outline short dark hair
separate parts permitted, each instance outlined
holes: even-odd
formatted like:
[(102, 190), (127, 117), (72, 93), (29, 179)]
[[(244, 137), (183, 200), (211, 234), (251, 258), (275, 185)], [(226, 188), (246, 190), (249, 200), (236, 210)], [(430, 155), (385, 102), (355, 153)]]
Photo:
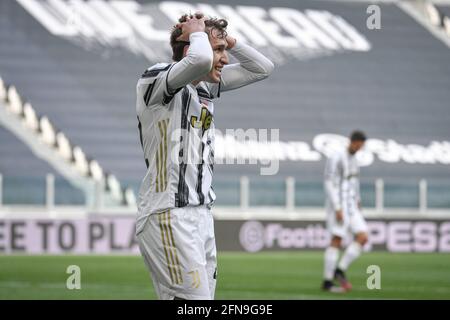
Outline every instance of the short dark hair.
[(352, 132), (350, 136), (350, 141), (352, 142), (356, 141), (360, 141), (365, 142), (367, 138), (365, 133), (364, 132), (359, 130), (356, 130)]
[[(178, 41), (177, 39), (182, 33), (182, 28), (174, 26), (171, 32), (170, 37), (170, 44), (172, 48), (172, 59), (175, 61), (180, 61), (183, 57), (184, 46), (191, 44), (187, 41)], [(205, 26), (207, 30), (210, 37), (212, 36), (220, 38), (226, 38), (227, 34), (226, 30), (228, 23), (225, 19), (221, 19), (209, 17), (205, 22)], [(179, 23), (186, 22), (188, 16), (193, 17), (193, 15), (188, 15), (186, 14), (178, 19)], [(197, 13), (196, 17), (199, 18), (203, 17), (203, 15)], [(213, 35), (212, 34), (213, 29), (218, 31)]]

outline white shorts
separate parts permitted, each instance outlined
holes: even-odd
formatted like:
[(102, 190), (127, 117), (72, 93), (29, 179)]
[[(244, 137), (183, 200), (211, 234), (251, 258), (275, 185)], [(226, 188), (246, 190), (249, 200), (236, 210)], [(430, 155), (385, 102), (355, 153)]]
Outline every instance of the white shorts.
[(190, 300), (198, 299), (205, 300), (214, 299), (217, 271), (216, 251), (213, 216), (209, 208), (205, 206), (177, 208), (163, 212), (152, 214), (148, 218), (142, 231), (137, 235), (140, 251), (149, 270), (157, 296), (163, 300), (171, 300), (175, 298)]
[(362, 232), (367, 233), (368, 231), (368, 227), (366, 222), (360, 210), (356, 208), (352, 210), (343, 210), (343, 221), (339, 222), (336, 219), (336, 213), (331, 207), (327, 207), (327, 228), (331, 235), (339, 237), (343, 239), (346, 238), (350, 231), (354, 235)]

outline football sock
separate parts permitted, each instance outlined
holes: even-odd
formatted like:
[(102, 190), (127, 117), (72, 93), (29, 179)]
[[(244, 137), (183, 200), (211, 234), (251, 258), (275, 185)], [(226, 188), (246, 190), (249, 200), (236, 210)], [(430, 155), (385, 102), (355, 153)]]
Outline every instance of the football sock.
[(340, 270), (346, 271), (351, 263), (357, 258), (359, 257), (362, 251), (362, 247), (358, 242), (354, 241), (348, 246), (343, 255), (340, 261), (338, 266)]
[(327, 280), (332, 280), (334, 276), (334, 273), (338, 259), (339, 253), (339, 249), (334, 247), (329, 246), (325, 251), (324, 258), (324, 279)]

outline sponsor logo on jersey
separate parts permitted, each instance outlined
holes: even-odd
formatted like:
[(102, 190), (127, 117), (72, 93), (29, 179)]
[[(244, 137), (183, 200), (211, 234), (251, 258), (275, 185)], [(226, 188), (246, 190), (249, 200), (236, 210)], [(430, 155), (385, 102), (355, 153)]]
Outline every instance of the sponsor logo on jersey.
[(191, 116), (190, 122), (192, 127), (204, 130), (208, 130), (210, 128), (212, 121), (213, 117), (211, 113), (207, 109), (206, 105), (202, 104), (203, 106), (201, 110), (200, 116)]

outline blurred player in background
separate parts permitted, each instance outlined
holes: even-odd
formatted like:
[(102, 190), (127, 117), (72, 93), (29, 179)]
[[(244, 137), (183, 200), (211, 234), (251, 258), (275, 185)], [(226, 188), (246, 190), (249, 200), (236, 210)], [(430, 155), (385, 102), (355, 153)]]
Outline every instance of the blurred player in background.
[[(213, 99), (218, 98), (221, 92), (238, 88), (265, 78), (271, 73), (274, 67), (273, 63), (253, 48), (226, 34), (227, 21), (222, 19), (207, 19), (200, 13), (181, 17), (178, 24), (173, 28), (170, 39), (174, 63), (159, 63), (146, 70), (137, 83), (137, 106), (138, 124), (147, 170), (140, 189), (136, 232), (140, 250), (151, 275), (158, 299), (214, 299), (217, 272), (216, 263), (216, 250), (213, 219), (210, 209), (216, 197), (211, 186), (214, 160), (214, 112)], [(227, 50), (236, 58), (237, 63), (229, 64)]]
[[(337, 151), (328, 158), (326, 165), (324, 177), (324, 185), (327, 197), (326, 205), (327, 211), (327, 228), (331, 234), (331, 242), (324, 255), (324, 280), (322, 286), (323, 290), (334, 292), (343, 292), (351, 290), (351, 285), (344, 274), (352, 262), (360, 256), (362, 249), (368, 238), (368, 230), (367, 225), (361, 211), (360, 185), (359, 182), (359, 168), (355, 154), (362, 148), (366, 140), (366, 135), (361, 131), (354, 131), (350, 137), (350, 143), (345, 149)], [(354, 239), (346, 249), (338, 263), (339, 254), (342, 244), (343, 239), (345, 239), (349, 231), (354, 235)], [(340, 287), (334, 284), (334, 280), (339, 281)]]

